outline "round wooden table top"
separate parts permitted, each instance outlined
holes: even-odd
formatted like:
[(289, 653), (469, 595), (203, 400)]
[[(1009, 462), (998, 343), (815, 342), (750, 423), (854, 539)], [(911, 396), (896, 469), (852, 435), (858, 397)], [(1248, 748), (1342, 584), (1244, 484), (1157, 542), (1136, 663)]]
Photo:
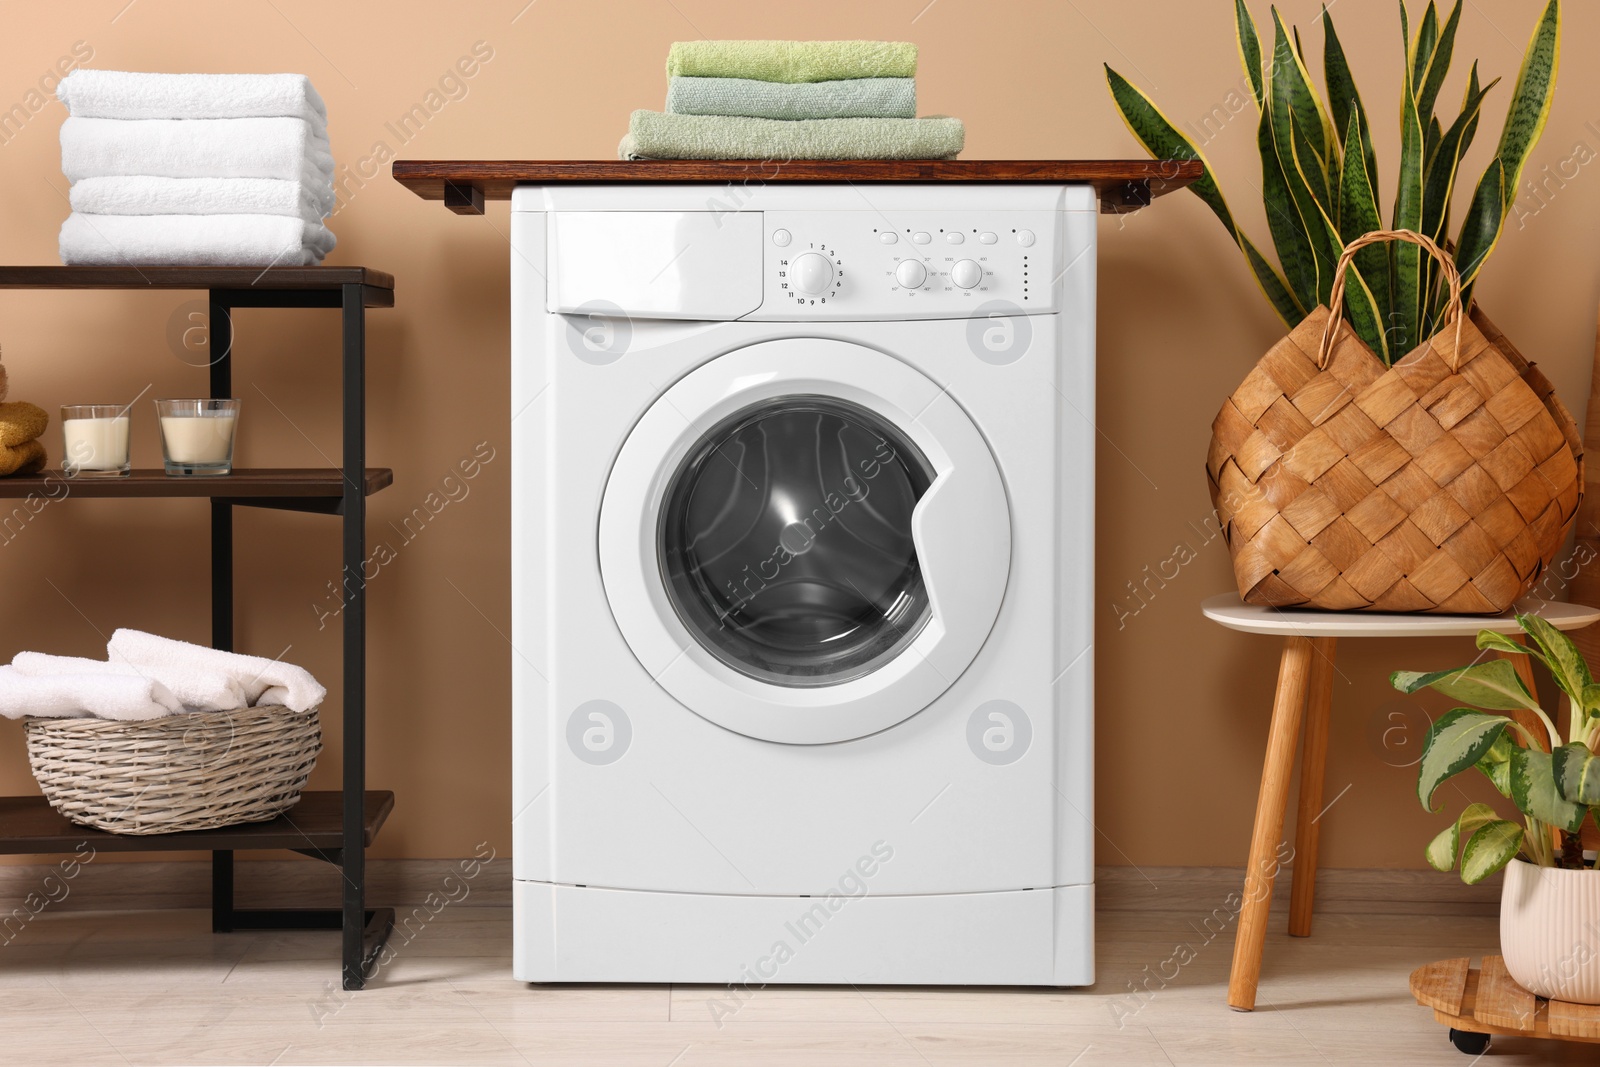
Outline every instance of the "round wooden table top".
[(1315, 637), (1393, 637), (1472, 636), (1485, 629), (1508, 634), (1520, 633), (1514, 614), (1536, 614), (1561, 631), (1580, 629), (1600, 620), (1600, 609), (1576, 604), (1531, 599), (1517, 602), (1512, 611), (1492, 616), (1355, 612), (1334, 612), (1300, 609), (1286, 609), (1244, 604), (1235, 592), (1214, 596), (1201, 603), (1202, 613), (1209, 619), (1231, 629), (1251, 633), (1284, 636)]

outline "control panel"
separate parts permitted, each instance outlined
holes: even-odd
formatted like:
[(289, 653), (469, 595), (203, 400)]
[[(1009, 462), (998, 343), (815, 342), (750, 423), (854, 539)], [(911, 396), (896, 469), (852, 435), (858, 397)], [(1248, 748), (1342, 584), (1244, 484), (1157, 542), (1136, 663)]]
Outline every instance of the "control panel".
[(1052, 281), (1056, 271), (1056, 213), (1035, 211), (881, 213), (874, 211), (812, 213), (769, 211), (764, 212), (764, 301), (759, 312), (745, 317), (759, 319), (964, 317), (983, 304), (1002, 300), (1025, 312), (1054, 310)]

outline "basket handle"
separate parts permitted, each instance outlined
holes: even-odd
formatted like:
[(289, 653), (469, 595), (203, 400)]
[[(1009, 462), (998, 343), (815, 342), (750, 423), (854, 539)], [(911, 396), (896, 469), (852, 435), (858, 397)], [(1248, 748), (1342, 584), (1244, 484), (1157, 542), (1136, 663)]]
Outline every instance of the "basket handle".
[(1357, 251), (1370, 245), (1390, 241), (1401, 241), (1417, 245), (1440, 263), (1450, 287), (1450, 299), (1439, 325), (1441, 329), (1453, 320), (1455, 324), (1454, 346), (1450, 359), (1451, 372), (1458, 372), (1459, 365), (1462, 323), (1465, 317), (1462, 301), (1462, 285), (1459, 271), (1452, 256), (1425, 235), (1405, 229), (1371, 231), (1353, 240), (1346, 245), (1338, 261), (1329, 300), (1331, 310), (1318, 351), (1317, 364), (1319, 370), (1325, 369), (1340, 325), (1342, 321), (1346, 272)]

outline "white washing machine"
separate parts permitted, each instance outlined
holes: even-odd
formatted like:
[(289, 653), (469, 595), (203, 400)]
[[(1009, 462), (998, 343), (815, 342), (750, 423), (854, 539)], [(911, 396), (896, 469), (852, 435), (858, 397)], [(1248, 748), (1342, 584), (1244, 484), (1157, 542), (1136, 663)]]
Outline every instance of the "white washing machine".
[(512, 198), (515, 975), (531, 982), (839, 983), (1079, 985), (1093, 983), (1092, 620), (1095, 197), (1087, 185), (660, 185), (519, 187)]

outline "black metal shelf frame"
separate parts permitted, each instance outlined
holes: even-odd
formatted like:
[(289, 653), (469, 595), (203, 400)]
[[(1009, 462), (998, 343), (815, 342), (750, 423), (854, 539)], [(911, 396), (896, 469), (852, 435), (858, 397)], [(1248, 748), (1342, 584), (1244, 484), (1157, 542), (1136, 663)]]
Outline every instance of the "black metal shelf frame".
[[(334, 852), (316, 849), (295, 850), (341, 867), (343, 897), (339, 909), (239, 909), (234, 906), (234, 851), (212, 851), (212, 927), (217, 932), (250, 929), (338, 929), (342, 932), (341, 969), (343, 989), (360, 990), (370, 975), (394, 922), (393, 908), (367, 909), (363, 832), (365, 784), (366, 622), (364, 582), (342, 580), (343, 684), (342, 847)], [(232, 397), (233, 310), (237, 308), (339, 308), (341, 315), (342, 496), (337, 499), (344, 575), (360, 575), (365, 553), (365, 314), (367, 285), (346, 282), (336, 290), (250, 289), (209, 289), (210, 394), (215, 398)], [(212, 643), (217, 649), (234, 650), (233, 507), (243, 505), (292, 506), (299, 502), (213, 498), (210, 503)], [(330, 512), (330, 500), (306, 501), (306, 510)]]

